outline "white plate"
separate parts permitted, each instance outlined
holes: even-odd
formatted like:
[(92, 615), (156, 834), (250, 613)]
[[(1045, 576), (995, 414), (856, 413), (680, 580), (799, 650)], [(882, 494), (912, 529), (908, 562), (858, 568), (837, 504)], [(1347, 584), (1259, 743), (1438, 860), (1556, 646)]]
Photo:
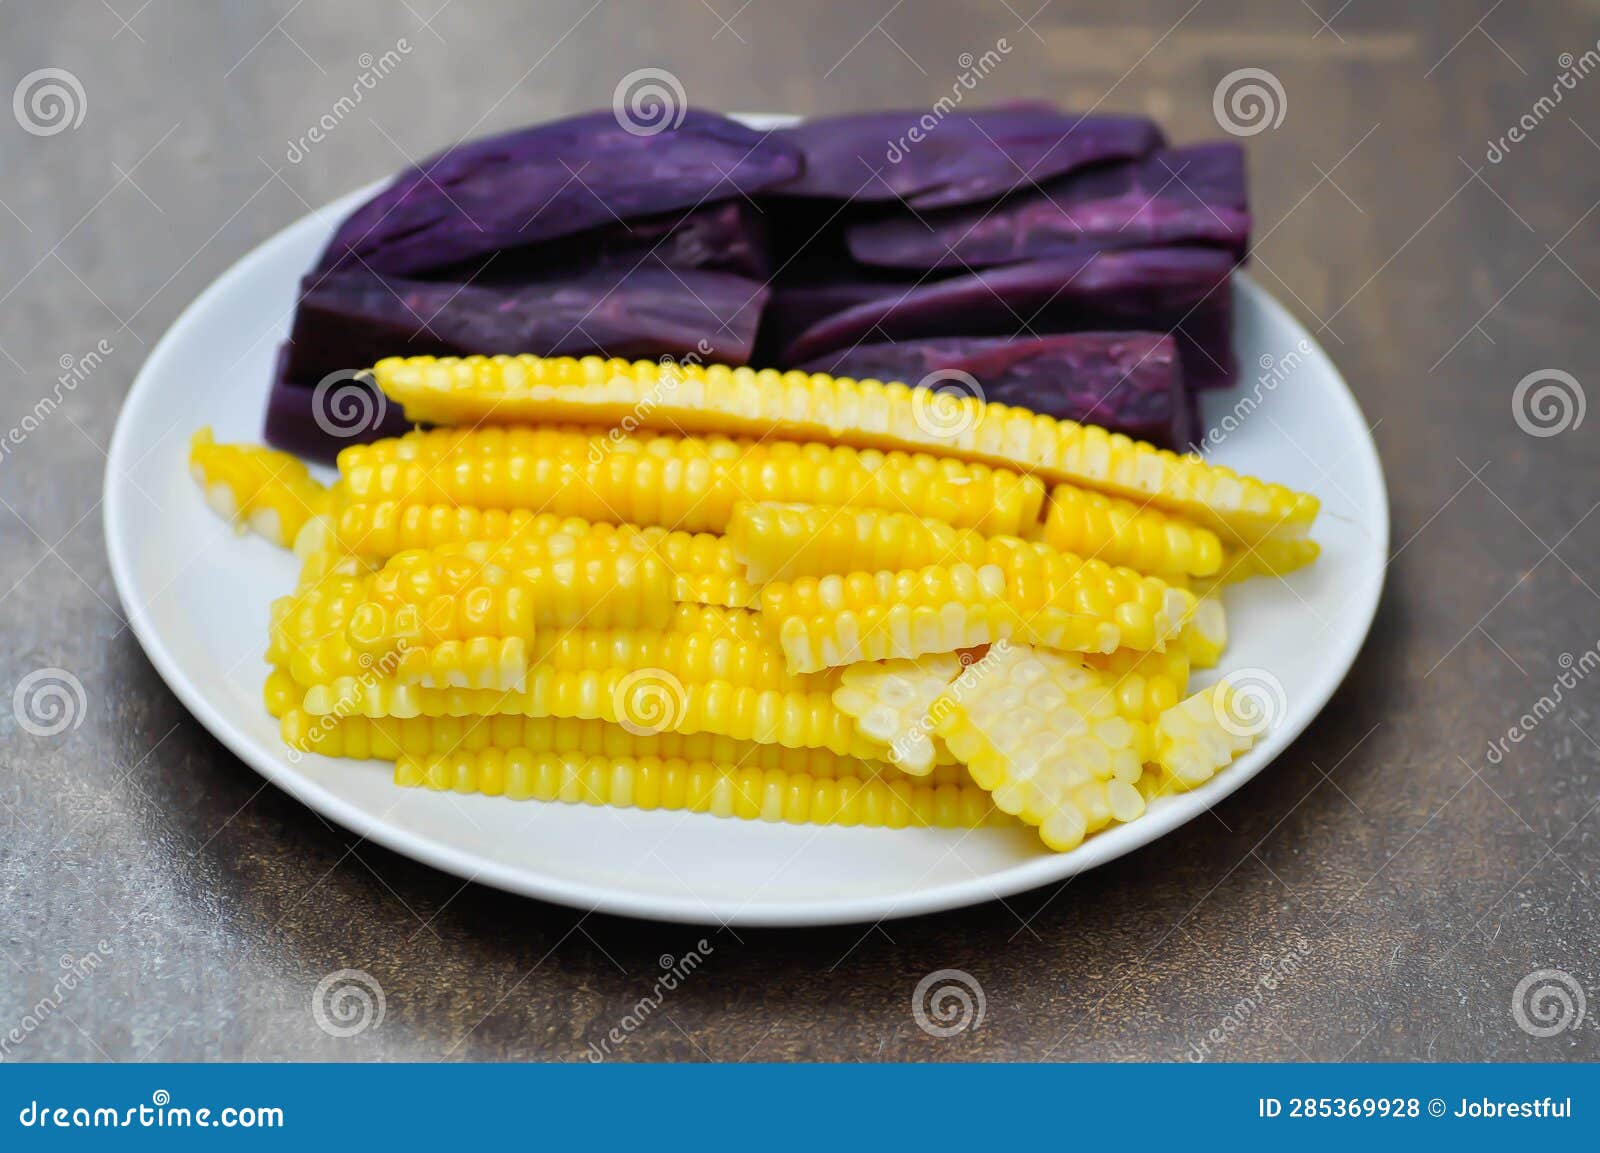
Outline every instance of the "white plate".
[[(1193, 793), (1158, 800), (1142, 819), (1101, 833), (1070, 854), (1049, 854), (1030, 831), (867, 830), (773, 825), (705, 816), (524, 802), (396, 788), (388, 764), (308, 756), (292, 763), (261, 698), (269, 602), (292, 587), (297, 567), (290, 555), (253, 536), (236, 538), (204, 505), (186, 469), (187, 437), (197, 425), (211, 424), (220, 440), (258, 440), (275, 347), (287, 334), (298, 283), (341, 218), (376, 189), (363, 189), (292, 225), (245, 256), (195, 300), (155, 347), (129, 392), (112, 441), (106, 474), (105, 529), (113, 578), (135, 633), (161, 676), (197, 718), (241, 759), (320, 814), (388, 848), (468, 879), (574, 907), (674, 921), (750, 925), (806, 925), (884, 919), (965, 906), (1060, 880), (1149, 843), (1212, 806), (1266, 767), (1316, 716), (1350, 668), (1377, 609), (1388, 545), (1388, 510), (1380, 462), (1363, 416), (1337, 370), (1296, 319), (1245, 276), (1237, 277), (1237, 339), (1246, 385), (1205, 399), (1206, 426), (1214, 427), (1245, 397), (1260, 400), (1212, 452), (1223, 464), (1320, 495), (1324, 508), (1314, 533), (1325, 548), (1320, 563), (1284, 582), (1253, 581), (1228, 595), (1232, 641), (1222, 670), (1266, 670), (1282, 688), (1281, 717), (1250, 753)], [(1278, 387), (1253, 387), (1266, 357), (1287, 367), (1291, 352), (1300, 359)]]

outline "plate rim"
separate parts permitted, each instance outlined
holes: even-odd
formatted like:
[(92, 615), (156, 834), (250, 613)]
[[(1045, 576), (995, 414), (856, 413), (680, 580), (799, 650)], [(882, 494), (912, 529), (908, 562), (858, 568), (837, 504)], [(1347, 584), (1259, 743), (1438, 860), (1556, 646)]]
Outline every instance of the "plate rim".
[(134, 452), (129, 414), (156, 394), (167, 361), (214, 303), (241, 281), (248, 280), (273, 249), (299, 230), (339, 218), (387, 182), (380, 179), (301, 216), (261, 241), (214, 279), (184, 308), (146, 357), (121, 403), (106, 461), (103, 483), (104, 537), (113, 583), (131, 630), (162, 680), (189, 712), (236, 757), (300, 803), (377, 845), (469, 881), (573, 908), (669, 923), (750, 927), (793, 928), (875, 922), (965, 908), (1059, 882), (1147, 846), (1221, 802), (1276, 761), (1324, 709), (1352, 669), (1375, 620), (1384, 587), (1392, 528), (1386, 479), (1371, 429), (1341, 370), (1303, 323), (1243, 270), (1234, 273), (1234, 285), (1271, 318), (1307, 341), (1328, 367), (1334, 386), (1329, 395), (1361, 427), (1360, 456), (1376, 499), (1374, 548), (1383, 559), (1375, 581), (1360, 591), (1360, 627), (1346, 630), (1318, 669), (1305, 709), (1297, 710), (1239, 764), (1128, 826), (1125, 838), (1095, 837), (1070, 853), (1040, 856), (993, 873), (896, 896), (874, 895), (792, 901), (736, 903), (723, 899), (678, 898), (552, 877), (449, 846), (423, 834), (409, 831), (332, 792), (280, 755), (270, 755), (205, 698), (142, 607), (131, 600), (137, 584), (123, 526), (128, 487), (114, 482), (129, 471), (123, 464)]

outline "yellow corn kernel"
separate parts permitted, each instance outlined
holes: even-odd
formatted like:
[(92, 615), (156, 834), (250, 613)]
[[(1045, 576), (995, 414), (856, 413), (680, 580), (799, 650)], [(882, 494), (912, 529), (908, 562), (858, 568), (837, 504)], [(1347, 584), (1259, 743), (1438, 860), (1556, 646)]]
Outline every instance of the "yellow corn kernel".
[[(461, 455), (432, 460), (398, 460), (347, 469), (337, 499), (342, 505), (391, 504), (380, 518), (389, 524), (405, 516), (404, 507), (419, 505), (467, 506), (476, 509), (523, 509), (602, 522), (657, 526), (688, 531), (723, 531), (737, 502), (767, 500), (899, 509), (990, 532), (1015, 534), (1038, 519), (1045, 493), (1041, 481), (981, 465), (925, 455), (777, 441), (740, 444), (736, 455), (712, 454), (696, 439), (661, 438), (670, 452), (602, 452), (597, 455)], [(341, 535), (359, 535), (361, 525), (341, 526)]]
[(938, 733), (980, 786), (989, 790), (997, 807), (1037, 827), (1046, 845), (1061, 852), (1076, 847), (1087, 836), (1114, 821), (1131, 822), (1144, 812), (1144, 799), (1135, 786), (1141, 775), (1139, 725), (1117, 715), (1109, 679), (1065, 657), (1011, 643), (995, 645), (975, 664), (933, 706)]
[(332, 531), (340, 547), (355, 555), (380, 561), (411, 549), (432, 549), (459, 542), (592, 531), (594, 526), (582, 519), (522, 509), (478, 509), (445, 504), (427, 504), (389, 501), (374, 503), (348, 503), (338, 506), (332, 518)]
[(1239, 540), (1303, 535), (1318, 512), (1316, 498), (1244, 476), (1191, 455), (1178, 455), (1107, 431), (972, 398), (952, 399), (955, 410), (932, 423), (916, 391), (904, 384), (719, 366), (673, 366), (673, 388), (661, 388), (662, 366), (651, 361), (496, 356), (460, 358), (387, 358), (372, 370), (380, 389), (403, 405), (409, 419), (445, 423), (569, 421), (606, 424), (630, 416), (652, 428), (817, 440), (877, 448), (918, 450), (1015, 469), (1053, 483), (1065, 483), (1155, 504)]
[(313, 645), (331, 633), (343, 633), (350, 614), (365, 597), (366, 579), (359, 576), (337, 573), (302, 586), (292, 594), (274, 599), (270, 608), (269, 645), (266, 657), (269, 663), (287, 667), (295, 654)]
[(289, 454), (254, 444), (218, 444), (209, 426), (198, 429), (190, 439), (190, 470), (212, 509), (242, 532), (246, 527), (283, 548), (291, 547), (304, 523), (328, 510), (329, 491), (312, 477), (304, 463)]
[(630, 525), (591, 524), (574, 518), (539, 518), (514, 535), (490, 541), (462, 541), (438, 545), (436, 551), (446, 555), (466, 555), (523, 572), (545, 566), (552, 552), (563, 556), (561, 538), (592, 537), (584, 547), (590, 552), (633, 552), (657, 557), (671, 576), (671, 599), (683, 602), (742, 608), (753, 606), (756, 590), (745, 578), (730, 543), (721, 536)]
[(1186, 693), (1190, 669), (1190, 659), (1182, 644), (1173, 644), (1164, 652), (1143, 652), (1123, 648), (1109, 654), (1082, 654), (1081, 661), (1086, 667), (1098, 670), (1113, 678), (1113, 691), (1118, 713), (1128, 719), (1152, 724), (1167, 709), (1178, 703)]
[[(838, 755), (828, 750), (756, 743), (708, 733), (640, 732), (601, 720), (500, 715), (455, 717), (370, 718), (358, 716), (314, 716), (295, 706), (284, 712), (280, 729), (284, 743), (293, 750), (343, 758), (395, 760), (402, 754), (417, 758), (490, 748), (526, 748), (536, 752), (554, 752), (613, 757), (655, 757), (702, 760), (809, 775), (818, 778), (859, 777), (896, 772), (888, 763)], [(963, 768), (950, 764), (935, 766), (927, 778), (933, 784), (971, 784)]]
[(1282, 577), (1313, 563), (1320, 554), (1320, 546), (1312, 539), (1302, 537), (1264, 540), (1226, 550), (1221, 567), (1221, 581), (1231, 583), (1259, 576)]
[[(869, 617), (875, 627), (908, 628), (914, 618), (926, 633), (926, 643), (955, 642), (953, 647), (969, 647), (1006, 636), (1073, 651), (1110, 652), (1120, 645), (1140, 649), (1158, 648), (1175, 635), (1194, 608), (1194, 596), (1152, 577), (1017, 542), (1017, 547), (999, 552), (997, 561), (976, 567), (961, 563), (900, 572), (854, 573), (767, 584), (760, 595), (763, 615), (777, 627), (793, 616), (806, 619), (807, 627), (831, 636), (840, 614), (859, 614), (855, 629), (864, 632)], [(903, 644), (870, 653), (863, 648), (855, 659), (918, 656)], [(981, 607), (986, 611), (953, 616), (950, 605)], [(940, 615), (888, 611), (922, 607), (939, 610)], [(840, 636), (846, 663), (851, 661), (848, 636)], [(969, 627), (988, 631), (964, 640)], [(1010, 607), (1012, 614), (989, 610), (996, 605)], [(799, 626), (789, 626), (799, 644)]]
[(674, 604), (666, 631), (704, 633), (716, 636), (725, 636), (752, 643), (770, 640), (759, 614), (751, 610), (687, 603)]
[(288, 673), (284, 669), (274, 666), (269, 672), (264, 685), (264, 702), (268, 714), (275, 718), (282, 718), (290, 709), (294, 708), (300, 696), (300, 691)]
[(444, 689), (398, 684), (389, 679), (344, 677), (305, 689), (300, 707), (311, 716), (427, 717), (508, 714), (539, 717), (570, 717), (605, 720), (645, 731), (702, 732), (796, 748), (825, 748), (841, 755), (876, 760), (879, 747), (856, 732), (853, 721), (831, 704), (831, 684), (816, 690), (774, 690), (720, 681), (685, 683), (661, 669), (563, 671), (537, 666), (529, 670), (523, 691), (507, 693), (472, 689)]
[(409, 646), (400, 651), (393, 675), (398, 682), (438, 688), (467, 688), (504, 691), (518, 690), (523, 687), (530, 662), (527, 641), (520, 636), (506, 637), (475, 636), (462, 640), (447, 640), (433, 646)]
[(939, 520), (886, 510), (798, 504), (753, 503), (736, 506), (726, 537), (749, 579), (758, 584), (807, 576), (920, 568), (932, 565), (997, 563), (1016, 550), (1043, 552), (1046, 546), (1004, 536), (989, 537), (975, 530), (958, 528)]
[(1256, 737), (1265, 727), (1253, 703), (1242, 701), (1237, 689), (1226, 679), (1187, 698), (1162, 714), (1156, 726), (1154, 759), (1178, 789), (1189, 789), (1203, 783), (1253, 745)]
[(836, 707), (855, 720), (858, 732), (883, 746), (885, 758), (907, 772), (922, 777), (934, 768), (940, 753), (929, 708), (963, 669), (963, 660), (954, 653), (925, 655), (915, 660), (890, 660), (846, 665), (832, 699)]
[[(497, 621), (500, 635), (527, 635), (528, 626), (664, 628), (673, 614), (673, 577), (663, 562), (635, 541), (615, 534), (556, 534), (494, 542), (469, 542), (398, 554), (370, 579), (367, 599), (381, 610), (374, 614), (373, 627), (387, 629), (379, 636), (404, 635), (412, 620), (398, 621), (400, 610), (414, 609), (421, 628), (441, 640), (482, 634), (484, 623)], [(352, 629), (366, 624), (358, 615), (351, 623)]]
[(571, 629), (542, 635), (531, 648), (532, 665), (561, 671), (654, 669), (687, 682), (727, 681), (760, 689), (814, 689), (825, 687), (818, 678), (794, 676), (786, 670), (783, 651), (764, 637), (753, 641), (706, 632)]
[(1214, 667), (1219, 662), (1228, 642), (1227, 618), (1220, 588), (1213, 588), (1198, 596), (1195, 610), (1180, 633), (1178, 645), (1186, 652), (1193, 667), (1202, 669)]
[(998, 823), (985, 793), (973, 786), (927, 784), (907, 778), (855, 777), (816, 778), (807, 774), (714, 762), (676, 759), (611, 757), (495, 748), (420, 758), (404, 755), (396, 761), (395, 778), (397, 785), (538, 800), (695, 812), (771, 822), (898, 828), (913, 827), (969, 828)]
[(1037, 538), (1056, 549), (1161, 576), (1206, 576), (1217, 572), (1223, 564), (1223, 544), (1214, 532), (1149, 505), (1068, 485), (1059, 485), (1051, 490), (1045, 519), (1037, 531)]

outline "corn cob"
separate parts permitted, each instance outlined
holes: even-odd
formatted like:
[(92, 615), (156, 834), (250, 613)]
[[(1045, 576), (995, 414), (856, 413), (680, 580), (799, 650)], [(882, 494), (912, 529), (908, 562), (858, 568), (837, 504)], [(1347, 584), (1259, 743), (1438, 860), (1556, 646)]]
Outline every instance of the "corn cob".
[[(1018, 542), (1015, 548), (998, 550), (996, 560), (977, 566), (957, 563), (896, 572), (859, 572), (767, 584), (761, 591), (760, 606), (767, 621), (902, 606), (924, 606), (943, 609), (946, 605), (1003, 602), (1023, 617), (1002, 635), (1019, 635), (1016, 629), (1032, 629), (1043, 639), (1052, 628), (1064, 630), (1057, 639), (1038, 642), (1078, 651), (1109, 652), (1121, 645), (1143, 650), (1161, 646), (1180, 629), (1194, 609), (1195, 597), (1185, 590), (1174, 589), (1160, 579)], [(992, 636), (956, 645), (963, 648), (998, 638)]]
[(1231, 548), (1225, 551), (1220, 571), (1220, 580), (1231, 583), (1259, 576), (1283, 577), (1314, 562), (1320, 554), (1320, 547), (1315, 540), (1307, 538), (1285, 538), (1264, 540)]
[(1216, 667), (1228, 643), (1227, 617), (1220, 589), (1213, 587), (1198, 596), (1195, 610), (1180, 634), (1179, 645), (1187, 654), (1193, 667), (1202, 669)]
[(885, 758), (902, 769), (920, 777), (932, 771), (940, 755), (928, 709), (965, 667), (962, 659), (953, 653), (924, 655), (916, 660), (894, 660), (846, 665), (832, 699), (836, 707), (855, 720), (859, 733), (883, 746)]
[(737, 506), (726, 533), (735, 557), (744, 564), (746, 577), (758, 584), (807, 576), (911, 569), (933, 565), (1006, 563), (1015, 552), (1046, 554), (1054, 551), (1047, 546), (1008, 536), (988, 536), (976, 530), (958, 528), (939, 520), (894, 511), (815, 505), (751, 503)]
[(663, 458), (735, 459), (757, 442), (752, 439), (715, 435), (686, 437), (673, 433), (639, 430), (631, 432), (596, 426), (535, 424), (483, 424), (470, 427), (442, 427), (417, 430), (395, 437), (345, 448), (337, 457), (340, 472), (404, 461), (433, 462), (450, 458), (525, 455), (585, 458), (595, 462), (614, 454), (652, 455)]
[(198, 429), (190, 440), (190, 470), (212, 509), (242, 532), (246, 528), (282, 547), (291, 547), (304, 522), (324, 512), (328, 506), (328, 490), (314, 479), (301, 461), (286, 453), (252, 444), (217, 444), (209, 426)]
[(661, 365), (650, 361), (478, 356), (463, 358), (387, 358), (372, 370), (380, 389), (403, 405), (409, 419), (446, 423), (572, 421), (609, 424), (629, 417), (652, 428), (820, 440), (869, 447), (922, 450), (1036, 474), (1048, 483), (1066, 483), (1157, 505), (1239, 540), (1303, 535), (1317, 513), (1317, 499), (1211, 465), (1192, 455), (1182, 456), (1105, 431), (971, 398), (948, 398), (952, 411), (931, 422), (915, 390), (901, 384), (719, 366), (675, 366), (675, 388), (660, 389)]
[(604, 522), (653, 525), (690, 531), (722, 531), (738, 502), (766, 500), (873, 507), (907, 511), (990, 532), (1015, 534), (1038, 519), (1045, 494), (1040, 481), (982, 465), (925, 455), (777, 441), (740, 445), (737, 455), (712, 454), (698, 439), (661, 438), (658, 442), (674, 452), (606, 452), (597, 459), (579, 455), (485, 454), (356, 466), (345, 471), (337, 499), (343, 504), (455, 505), (483, 509), (525, 509)]
[[(888, 763), (838, 755), (828, 750), (756, 743), (708, 733), (636, 732), (606, 721), (509, 715), (395, 718), (312, 716), (296, 706), (285, 710), (281, 722), (282, 740), (293, 750), (343, 758), (393, 760), (405, 754), (417, 759), (489, 748), (525, 748), (535, 752), (575, 753), (586, 756), (675, 758), (802, 773), (818, 778), (859, 777), (896, 772)], [(935, 765), (926, 778), (932, 784), (971, 784), (970, 779), (958, 764)]]
[(996, 806), (1037, 827), (1046, 845), (1061, 852), (1076, 847), (1087, 836), (1114, 821), (1131, 822), (1144, 812), (1144, 799), (1135, 786), (1141, 775), (1139, 726), (1116, 715), (1108, 678), (1084, 668), (1071, 659), (1013, 644), (996, 645), (958, 681), (964, 689), (947, 691), (934, 705), (938, 733), (980, 786), (990, 790)]
[(1223, 545), (1214, 532), (1145, 504), (1068, 485), (1058, 485), (1051, 490), (1045, 518), (1035, 535), (1053, 548), (1160, 576), (1206, 576), (1217, 572), (1223, 563)]
[(911, 827), (972, 828), (1003, 822), (982, 790), (972, 786), (925, 784), (906, 777), (890, 780), (879, 777), (814, 778), (806, 774), (654, 757), (586, 757), (580, 754), (487, 749), (419, 759), (404, 755), (396, 761), (395, 780), (398, 785), (529, 799), (656, 810), (702, 812), (719, 816), (787, 823), (896, 828)]
[(856, 732), (852, 721), (832, 705), (829, 687), (817, 690), (773, 690), (721, 681), (686, 683), (660, 669), (565, 671), (535, 667), (529, 670), (523, 691), (507, 693), (469, 689), (443, 689), (397, 684), (388, 679), (344, 677), (305, 689), (300, 707), (312, 716), (417, 717), (511, 715), (595, 719), (624, 724), (635, 731), (702, 732), (796, 748), (826, 748), (840, 755), (873, 760), (880, 749)]
[(1240, 723), (1239, 717), (1249, 709), (1241, 709), (1235, 688), (1226, 679), (1187, 698), (1161, 715), (1155, 732), (1155, 760), (1178, 789), (1189, 789), (1203, 783), (1253, 745), (1262, 726)]

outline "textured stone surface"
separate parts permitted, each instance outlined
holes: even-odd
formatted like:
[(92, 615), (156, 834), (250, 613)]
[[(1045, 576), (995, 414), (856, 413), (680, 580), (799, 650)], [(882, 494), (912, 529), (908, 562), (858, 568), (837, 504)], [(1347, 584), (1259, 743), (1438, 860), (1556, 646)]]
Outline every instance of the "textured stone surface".
[[(1535, 439), (1513, 421), (1512, 390), (1531, 371), (1560, 368), (1594, 390), (1600, 252), (1600, 81), (1586, 79), (1493, 165), (1485, 153), (1556, 81), (1559, 54), (1593, 47), (1593, 14), (1575, 2), (1481, 15), (1446, 4), (1351, 5), (1325, 29), (1305, 5), (1227, 2), (1048, 7), (1029, 27), (992, 1), (907, 3), (873, 29), (885, 3), (810, 2), (803, 22), (776, 0), (502, 3), (423, 4), (211, 5), (85, 1), (7, 9), (0, 64), (5, 91), (38, 67), (70, 69), (88, 101), (79, 127), (37, 138), (0, 115), (0, 429), (19, 427), (69, 359), (109, 343), (103, 364), (0, 461), (0, 691), (52, 665), (72, 671), (87, 691), (81, 726), (36, 738), (0, 706), (0, 1054), (7, 1059), (580, 1058), (649, 991), (662, 953), (684, 954), (702, 932), (579, 914), (474, 887), (358, 841), (276, 792), (214, 742), (167, 691), (124, 626), (101, 547), (100, 472), (117, 405), (148, 349), (188, 300), (246, 250), (308, 210), (455, 138), (606, 103), (622, 74), (648, 64), (675, 70), (693, 103), (731, 109), (914, 106), (950, 90), (961, 53), (1010, 46), (977, 95), (987, 102), (1038, 95), (1159, 115), (1179, 141), (1213, 135), (1212, 90), (1234, 68), (1269, 68), (1285, 87), (1285, 120), (1249, 141), (1261, 281), (1319, 333), (1360, 397), (1389, 470), (1395, 554), (1374, 638), (1328, 710), (1277, 764), (1215, 810), (1149, 848), (1059, 887), (956, 914), (833, 931), (710, 933), (706, 962), (616, 1050), (619, 1059), (1181, 1059), (1235, 1015), (1213, 1059), (1558, 1059), (1600, 1056), (1600, 771), (1596, 686), (1584, 683), (1496, 764), (1485, 751), (1600, 635), (1596, 423)], [(1510, 1008), (1519, 979), (1542, 968), (1564, 969), (1590, 993), (1589, 1020), (1546, 1040), (1519, 1030)], [(917, 981), (942, 967), (970, 972), (987, 999), (982, 1025), (945, 1041), (924, 1034), (910, 1013)], [(383, 1022), (345, 1040), (319, 1030), (309, 1007), (319, 980), (344, 968), (366, 970), (386, 991)], [(284, 159), (294, 142), (401, 36), (413, 51), (298, 164)], [(1292, 973), (1264, 992), (1258, 977), (1293, 954)], [(89, 975), (62, 991), (63, 957)]]

